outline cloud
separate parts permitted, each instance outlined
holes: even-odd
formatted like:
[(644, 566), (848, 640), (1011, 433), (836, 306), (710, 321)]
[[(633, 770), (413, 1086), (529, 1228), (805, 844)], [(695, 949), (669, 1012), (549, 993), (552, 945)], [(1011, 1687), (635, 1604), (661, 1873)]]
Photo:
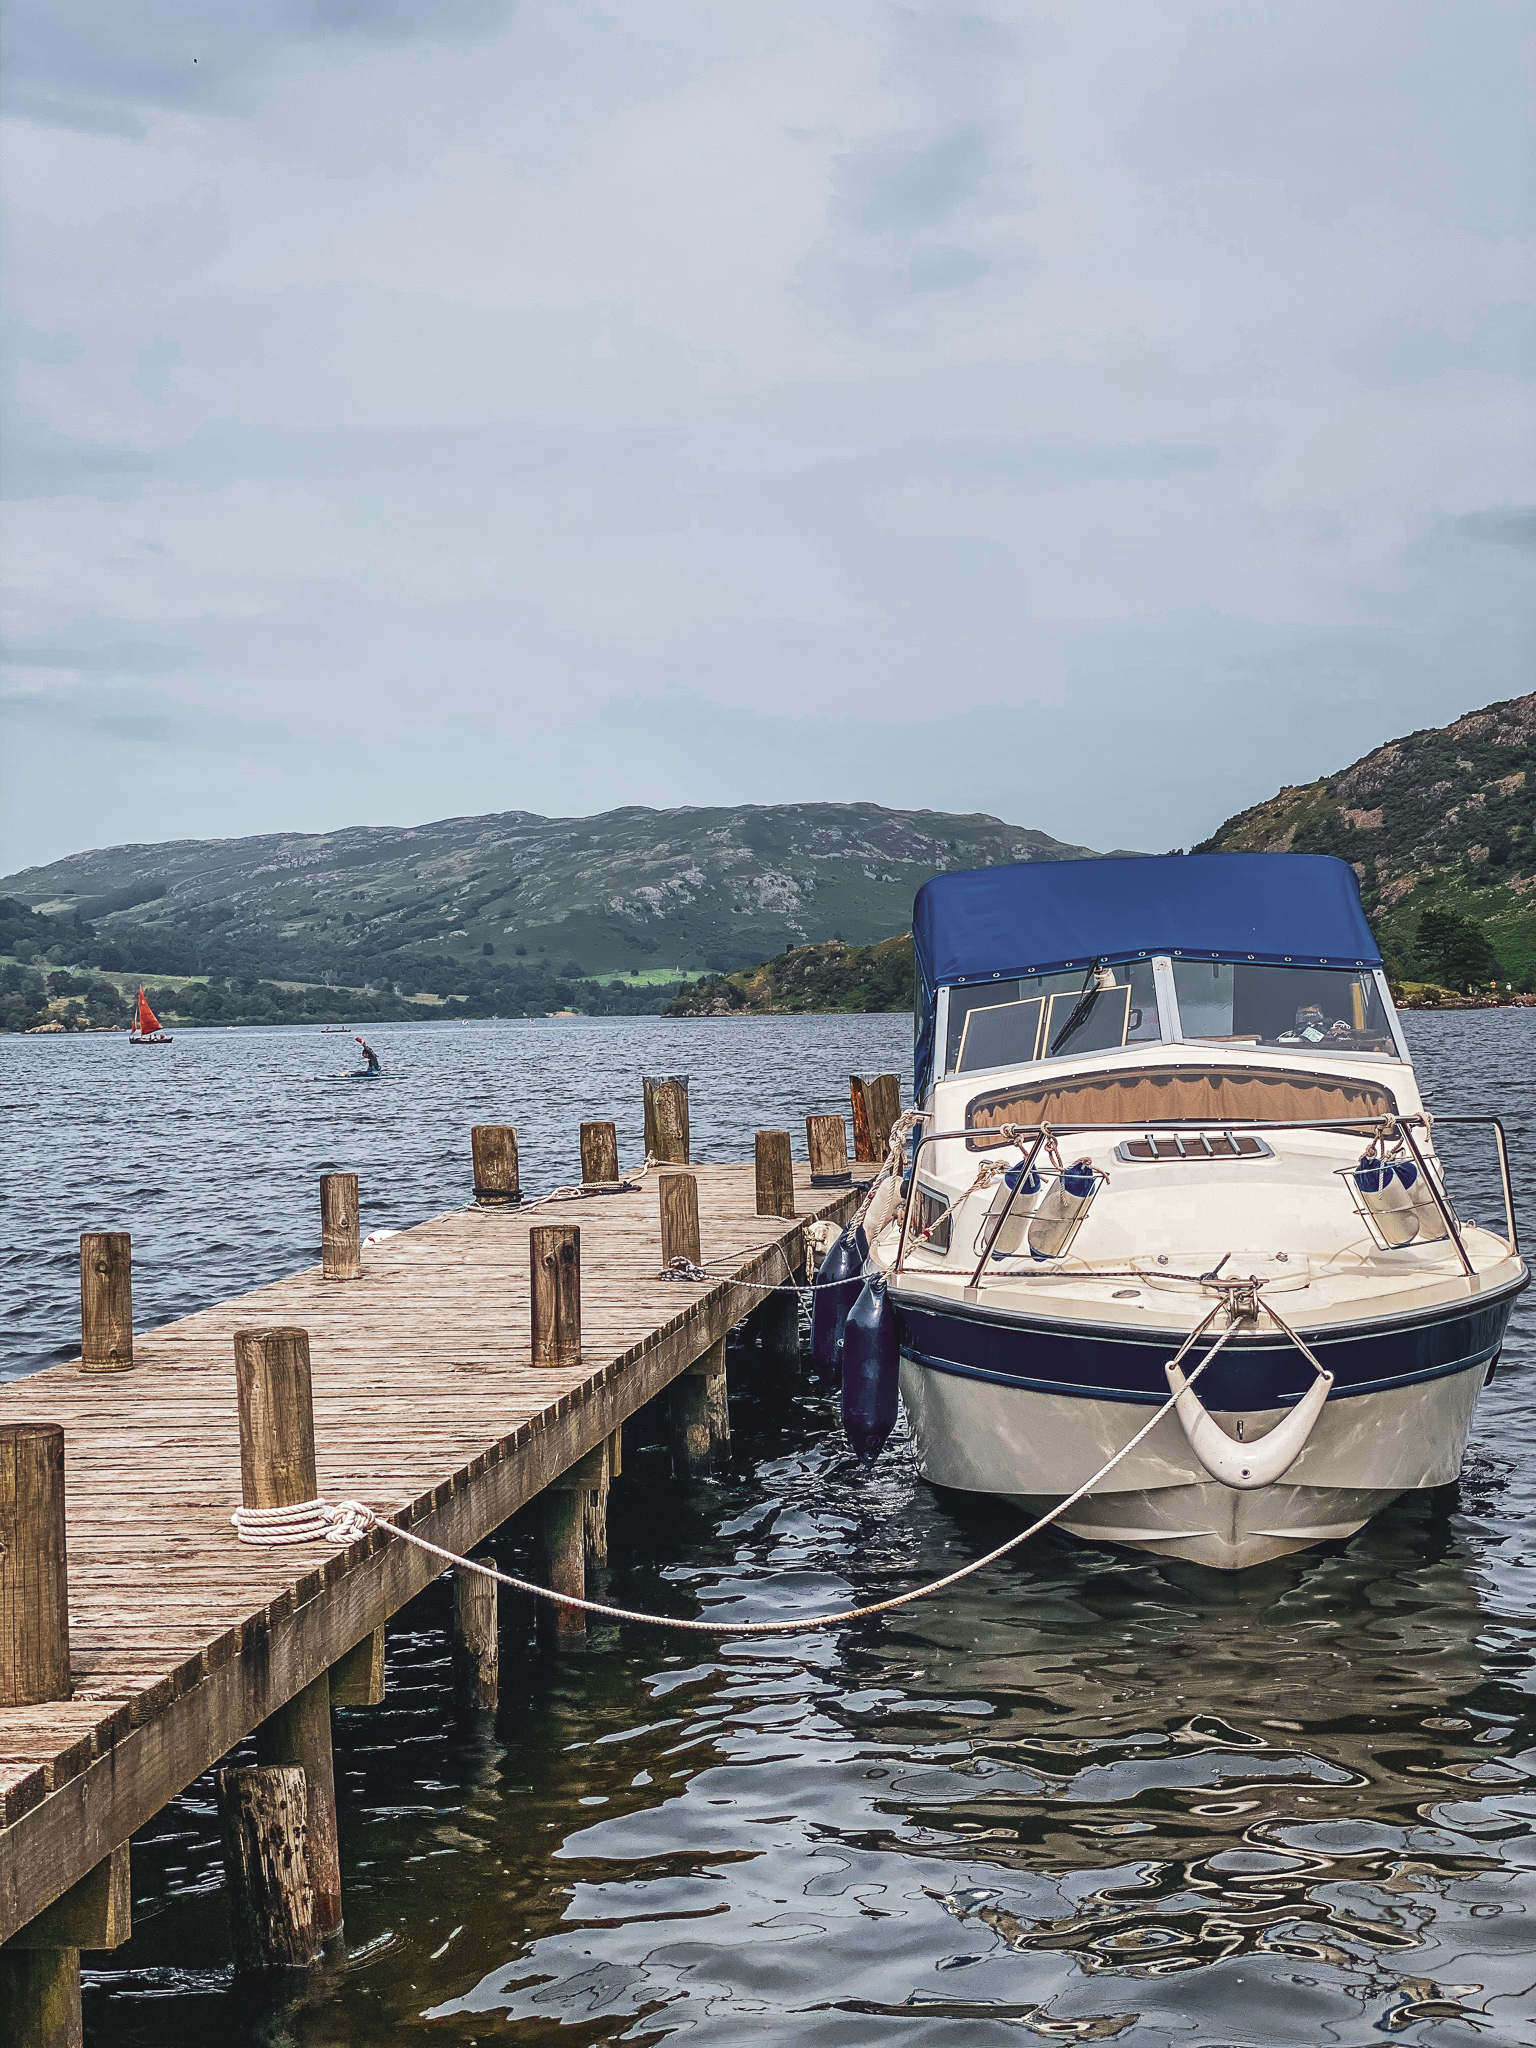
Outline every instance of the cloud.
[(1536, 506), (1506, 506), (1490, 508), (1464, 515), (1455, 522), (1456, 532), (1474, 542), (1498, 545), (1525, 550), (1536, 550)]
[(563, 814), (627, 802), (868, 797), (995, 811), (1095, 844), (1187, 844), (1282, 780), (1315, 776), (1379, 740), (1524, 688), (1533, 640), (1528, 555), (1530, 384), (1527, 14), (1498, 0), (1456, 17), (1423, 4), (1237, 10), (1205, 0), (957, 9), (927, 4), (728, 10), (693, 1), (258, 7), (23, 0), (6, 13), (5, 623), (10, 767), (0, 867), (143, 833), (146, 796), (168, 837), (520, 808)]

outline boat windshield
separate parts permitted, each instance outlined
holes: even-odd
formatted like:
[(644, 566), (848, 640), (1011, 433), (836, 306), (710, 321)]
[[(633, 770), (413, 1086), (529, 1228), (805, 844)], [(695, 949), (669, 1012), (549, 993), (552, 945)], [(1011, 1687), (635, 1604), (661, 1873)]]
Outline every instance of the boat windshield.
[(1396, 1057), (1391, 1024), (1373, 974), (1367, 971), (1176, 960), (1172, 967), (1183, 1038), (1205, 1042), (1261, 1045)]
[(967, 1072), (1036, 1063), (1106, 1049), (1176, 1040), (1397, 1057), (1391, 1020), (1371, 971), (1172, 960), (1171, 965), (1179, 1019), (1160, 1013), (1151, 959), (1119, 964), (1090, 975), (1079, 969), (949, 989), (945, 1073)]
[(1095, 978), (1079, 969), (950, 989), (945, 1069), (948, 1073), (1014, 1065), (1136, 1043), (1159, 1043), (1165, 1035), (1160, 1021), (1151, 960), (1141, 960), (1101, 970)]

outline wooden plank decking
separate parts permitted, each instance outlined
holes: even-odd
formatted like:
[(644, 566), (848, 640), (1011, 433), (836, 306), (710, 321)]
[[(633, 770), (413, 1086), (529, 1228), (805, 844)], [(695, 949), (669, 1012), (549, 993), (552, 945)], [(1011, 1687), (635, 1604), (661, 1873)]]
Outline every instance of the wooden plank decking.
[[(709, 1285), (662, 1281), (657, 1188), (538, 1209), (472, 1209), (446, 1214), (365, 1250), (362, 1280), (325, 1283), (316, 1267), (136, 1338), (132, 1371), (86, 1375), (75, 1360), (0, 1389), (0, 1422), (53, 1421), (65, 1429), (72, 1699), (0, 1712), (0, 1943), (90, 1871), (191, 1781), (420, 1591), (441, 1568), (423, 1552), (375, 1533), (352, 1547), (257, 1548), (239, 1544), (228, 1518), (241, 1493), (232, 1333), (239, 1327), (288, 1324), (310, 1331), (318, 1472), (324, 1498), (358, 1498), (456, 1552), (465, 1553), (663, 1389), (763, 1298), (745, 1282), (782, 1279), (801, 1258), (800, 1225), (814, 1216), (847, 1217), (853, 1189), (807, 1189), (799, 1166), (796, 1222), (756, 1215), (752, 1166), (697, 1167), (704, 1259), (729, 1278)], [(528, 1229), (550, 1220), (581, 1225), (583, 1358), (566, 1369), (530, 1365)]]

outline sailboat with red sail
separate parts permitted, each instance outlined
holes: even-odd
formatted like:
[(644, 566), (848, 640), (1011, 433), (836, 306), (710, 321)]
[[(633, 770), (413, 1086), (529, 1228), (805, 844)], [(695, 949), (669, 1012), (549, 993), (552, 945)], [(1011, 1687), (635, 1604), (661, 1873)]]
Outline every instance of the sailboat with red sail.
[(172, 1042), (173, 1035), (164, 1030), (145, 997), (144, 989), (141, 985), (138, 991), (135, 1022), (129, 1033), (129, 1044), (134, 1045), (167, 1044)]

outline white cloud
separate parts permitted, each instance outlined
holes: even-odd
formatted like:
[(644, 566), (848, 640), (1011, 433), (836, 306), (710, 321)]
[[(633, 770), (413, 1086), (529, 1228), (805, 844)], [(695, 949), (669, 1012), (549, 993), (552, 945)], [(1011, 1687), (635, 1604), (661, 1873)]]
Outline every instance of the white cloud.
[[(591, 5), (269, 8), (26, 0), (11, 10), (3, 148), (9, 249), (6, 551), (13, 785), (1, 866), (137, 833), (147, 778), (166, 834), (618, 803), (850, 795), (995, 811), (1098, 844), (1187, 844), (1228, 811), (1379, 740), (1526, 686), (1531, 646), (1530, 557), (1499, 526), (1532, 502), (1528, 14), (1506, 1), (1237, 10), (1205, 0), (953, 9), (856, 1), (834, 10)], [(1227, 721), (1237, 701), (1265, 741), (1234, 748)]]

